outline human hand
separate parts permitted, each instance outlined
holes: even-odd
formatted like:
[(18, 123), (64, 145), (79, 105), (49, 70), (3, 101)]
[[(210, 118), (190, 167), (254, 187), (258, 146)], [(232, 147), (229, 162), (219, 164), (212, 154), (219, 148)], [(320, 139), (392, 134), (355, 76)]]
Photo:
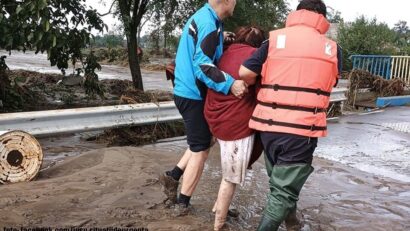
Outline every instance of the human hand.
[(232, 94), (241, 99), (245, 93), (246, 94), (248, 91), (248, 85), (242, 80), (235, 80), (233, 84), (232, 85), (230, 90)]
[(235, 33), (226, 31), (227, 32), (223, 32), (224, 38), (224, 44), (231, 44), (235, 41), (236, 37)]

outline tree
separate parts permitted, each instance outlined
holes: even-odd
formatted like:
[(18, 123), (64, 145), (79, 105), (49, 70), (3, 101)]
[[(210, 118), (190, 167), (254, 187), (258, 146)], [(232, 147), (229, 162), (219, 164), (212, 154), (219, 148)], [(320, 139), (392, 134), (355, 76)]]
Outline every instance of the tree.
[[(289, 12), (289, 8), (287, 2), (283, 0), (243, 0), (237, 2), (233, 17), (229, 18), (225, 23), (225, 30), (234, 31), (237, 27), (250, 25), (257, 26), (266, 31), (268, 31), (279, 28), (284, 26), (284, 23)], [(179, 13), (174, 16), (178, 18), (179, 26), (182, 27), (188, 18), (207, 1), (200, 0), (184, 0), (179, 7), (178, 12)]]
[(250, 25), (257, 26), (267, 32), (275, 29), (283, 27), (287, 16), (289, 12), (288, 4), (283, 0), (260, 0), (250, 1), (244, 0), (246, 1), (238, 1), (235, 9), (233, 17), (227, 20), (225, 26), (225, 30), (234, 31), (237, 27)]
[[(90, 44), (91, 30), (103, 31), (105, 25), (98, 15), (96, 11), (92, 9), (86, 9), (85, 4), (85, 0), (0, 0), (0, 48), (5, 49), (11, 53), (12, 50), (16, 50), (25, 51), (29, 49), (35, 50), (36, 54), (46, 52), (52, 66), (57, 66), (64, 74), (70, 61), (75, 66), (77, 61), (83, 62), (83, 57), (81, 49), (86, 47)], [(0, 78), (9, 78), (3, 75)], [(95, 79), (89, 80), (96, 81)]]
[(137, 34), (140, 23), (143, 16), (146, 13), (149, 1), (150, 0), (114, 0), (113, 3), (117, 1), (119, 13), (119, 16), (123, 24), (124, 28), (124, 32), (126, 36), (127, 40), (127, 48), (128, 52), (129, 64), (131, 72), (133, 84), (136, 89), (144, 90), (143, 85), (140, 66), (137, 54), (138, 43), (137, 38)]
[[(179, 25), (178, 17), (176, 17), (180, 10), (179, 8), (183, 5), (183, 1), (179, 0), (158, 0), (156, 1), (151, 1), (149, 5), (146, 13), (141, 24), (141, 29), (149, 20), (150, 24), (150, 29), (149, 33), (150, 37), (150, 41), (153, 49), (157, 54), (161, 53), (160, 48), (161, 46), (164, 50), (164, 54), (165, 54), (169, 44), (168, 45), (170, 38), (172, 41), (173, 32)], [(159, 44), (163, 42), (162, 46)]]
[(123, 44), (124, 40), (123, 35), (115, 34), (112, 32), (103, 36), (95, 36), (95, 37), (91, 43), (93, 47), (107, 47), (109, 48), (122, 47), (124, 43)]
[(396, 23), (394, 27), (394, 31), (400, 35), (406, 36), (410, 31), (408, 25), (407, 26), (407, 21), (400, 20), (400, 21)]
[(81, 49), (90, 44), (91, 30), (95, 29), (99, 31), (103, 30), (105, 26), (95, 10), (85, 8), (84, 4), (85, 0), (39, 0), (33, 1), (25, 0), (21, 1), (13, 0), (1, 0), (0, 11), (0, 46), (8, 51), (34, 49), (37, 53), (46, 51), (52, 66), (56, 65), (59, 69), (64, 70), (68, 68), (68, 62), (71, 60), (75, 65), (75, 61), (82, 60)]
[(395, 24), (395, 25), (393, 29), (396, 33), (396, 39), (395, 43), (399, 50), (399, 54), (402, 55), (409, 55), (410, 53), (410, 30), (408, 26), (406, 21), (402, 21), (402, 20)]
[(330, 9), (327, 14), (327, 18), (330, 23), (342, 23), (343, 21), (343, 19), (341, 15), (341, 12), (332, 8), (328, 7), (328, 9)]
[[(147, 15), (148, 17), (153, 18), (152, 22), (153, 26), (150, 37), (156, 41), (152, 41), (155, 49), (159, 47), (156, 45), (162, 38), (164, 43), (164, 48), (166, 48), (170, 38), (172, 39), (172, 31), (178, 27), (182, 29), (189, 17), (197, 11), (207, 1), (201, 0), (171, 0), (167, 1), (161, 0), (151, 2)], [(233, 31), (239, 27), (248, 25), (260, 27), (266, 31), (278, 28), (283, 26), (286, 17), (289, 10), (285, 1), (281, 0), (262, 0), (252, 1), (247, 0), (243, 1), (237, 1), (235, 12), (233, 17), (229, 18), (225, 23), (225, 30)], [(161, 34), (164, 36), (159, 36)]]
[(395, 33), (384, 23), (380, 23), (374, 18), (370, 20), (361, 15), (354, 22), (348, 23), (340, 23), (338, 36), (337, 40), (343, 51), (344, 68), (349, 70), (352, 66), (351, 60), (348, 58), (352, 55), (358, 54), (367, 55), (393, 55), (397, 52), (394, 45)]
[[(142, 26), (149, 21), (156, 21), (154, 30), (156, 30), (155, 39), (160, 40), (159, 33), (163, 33), (164, 43), (164, 47), (167, 47), (171, 33), (176, 28), (182, 28), (188, 18), (206, 2), (205, 0), (158, 0), (154, 1), (144, 0), (111, 0), (110, 11), (104, 15), (111, 13), (118, 16), (123, 24), (124, 32), (127, 39), (127, 46), (129, 57), (129, 63), (131, 71), (133, 83), (135, 88), (143, 90), (141, 72), (136, 53), (135, 52), (139, 42)], [(287, 3), (283, 0), (257, 0), (253, 1), (247, 0), (242, 1), (237, 1), (237, 6), (234, 17), (226, 22), (226, 30), (234, 30), (237, 26), (252, 25), (256, 25), (261, 27), (267, 31), (273, 29), (283, 26), (287, 14), (289, 10)], [(112, 13), (111, 9), (114, 9)]]

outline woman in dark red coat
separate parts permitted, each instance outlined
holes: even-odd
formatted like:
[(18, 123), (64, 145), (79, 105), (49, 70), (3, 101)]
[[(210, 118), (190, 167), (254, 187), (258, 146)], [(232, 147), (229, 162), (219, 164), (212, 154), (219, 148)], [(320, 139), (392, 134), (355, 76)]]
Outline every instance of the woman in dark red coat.
[[(214, 137), (216, 137), (221, 149), (221, 163), (223, 176), (218, 195), (213, 211), (215, 212), (215, 219), (214, 230), (219, 230), (224, 225), (230, 204), (237, 184), (243, 185), (255, 140), (254, 131), (247, 126), (256, 105), (256, 91), (255, 86), (250, 86), (248, 90), (249, 92), (239, 99), (233, 95), (224, 95), (209, 89), (207, 95), (204, 113), (210, 129)], [(236, 41), (226, 49), (218, 64), (219, 69), (229, 74), (236, 79), (239, 79), (239, 69), (242, 63), (250, 57), (261, 45), (265, 39), (264, 32), (257, 28), (253, 27), (242, 27), (236, 33)]]

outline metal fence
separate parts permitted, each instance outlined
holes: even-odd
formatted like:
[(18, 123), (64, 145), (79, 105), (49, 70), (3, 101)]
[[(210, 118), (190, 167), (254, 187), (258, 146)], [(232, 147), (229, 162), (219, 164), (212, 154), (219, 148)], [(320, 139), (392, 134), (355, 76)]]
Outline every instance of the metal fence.
[[(110, 106), (59, 110), (0, 114), (0, 131), (6, 131), (21, 130), (37, 136), (42, 136), (56, 134), (83, 132), (136, 125), (145, 125), (163, 122), (168, 122), (181, 120), (182, 118), (175, 105), (174, 102), (162, 102), (158, 104), (151, 103), (127, 105)], [(331, 102), (342, 102), (346, 100), (345, 94), (348, 90), (345, 88), (336, 88), (332, 90), (331, 98)]]
[(96, 107), (73, 109), (53, 110), (45, 111), (14, 113), (0, 114), (0, 131), (6, 131), (21, 130), (37, 136), (41, 136), (55, 134), (71, 133), (106, 129), (111, 128), (116, 128), (125, 126), (153, 124), (160, 122), (168, 122), (180, 120), (182, 119), (174, 103), (175, 102), (164, 102), (157, 104), (151, 103), (127, 105)]
[(359, 69), (368, 71), (375, 75), (381, 76), (386, 79), (398, 78), (403, 80), (405, 83), (410, 84), (410, 56), (394, 56), (372, 55), (352, 55), (351, 57), (353, 65), (353, 69)]

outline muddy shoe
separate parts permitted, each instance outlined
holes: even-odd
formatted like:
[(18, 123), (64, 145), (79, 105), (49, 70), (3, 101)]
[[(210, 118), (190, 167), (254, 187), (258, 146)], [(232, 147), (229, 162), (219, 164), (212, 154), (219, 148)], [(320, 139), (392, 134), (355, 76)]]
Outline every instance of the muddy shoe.
[(230, 217), (236, 218), (239, 217), (240, 214), (238, 210), (234, 208), (230, 209), (229, 208), (227, 215)]
[(166, 173), (162, 173), (164, 174), (160, 175), (159, 180), (162, 186), (163, 190), (163, 191), (166, 195), (169, 201), (174, 204), (177, 202), (177, 193), (179, 182), (174, 179)]
[(188, 215), (192, 210), (192, 205), (188, 205), (188, 206), (182, 203), (177, 203), (179, 204), (176, 204), (174, 208), (173, 215), (175, 217), (179, 217)]

